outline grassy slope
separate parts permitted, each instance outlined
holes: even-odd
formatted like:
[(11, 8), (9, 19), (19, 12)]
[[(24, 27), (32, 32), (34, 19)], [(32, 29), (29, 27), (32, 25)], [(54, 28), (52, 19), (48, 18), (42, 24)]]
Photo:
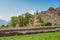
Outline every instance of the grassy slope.
[(33, 34), (25, 35), (13, 36), (4, 37), (0, 37), (0, 40), (60, 40), (60, 32), (54, 32), (50, 33), (43, 33)]

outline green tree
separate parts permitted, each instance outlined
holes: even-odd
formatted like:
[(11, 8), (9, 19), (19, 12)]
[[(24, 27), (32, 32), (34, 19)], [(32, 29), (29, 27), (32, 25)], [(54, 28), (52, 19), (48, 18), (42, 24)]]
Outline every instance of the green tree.
[(20, 27), (29, 25), (29, 23), (33, 24), (34, 22), (34, 15), (31, 14), (27, 12), (26, 13), (18, 16), (19, 17), (15, 16), (12, 16), (9, 24), (11, 25), (9, 26), (15, 27), (16, 23), (18, 23)]
[(11, 28), (12, 27), (16, 27), (15, 26), (17, 22), (17, 16), (12, 16), (9, 24)]
[(19, 15), (18, 18), (18, 22), (20, 26), (23, 26), (23, 16)]
[(31, 14), (27, 12), (25, 14), (26, 21), (27, 19), (27, 23), (29, 26), (29, 23), (33, 25), (34, 21), (34, 15)]

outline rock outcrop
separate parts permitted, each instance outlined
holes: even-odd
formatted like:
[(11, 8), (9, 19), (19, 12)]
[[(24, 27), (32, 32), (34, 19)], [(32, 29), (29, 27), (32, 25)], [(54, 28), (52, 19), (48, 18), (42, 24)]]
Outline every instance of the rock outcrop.
[(45, 21), (50, 22), (51, 22), (53, 26), (54, 25), (60, 25), (60, 7), (58, 8), (53, 8), (51, 7), (46, 11), (41, 12), (41, 16), (44, 21), (47, 22)]

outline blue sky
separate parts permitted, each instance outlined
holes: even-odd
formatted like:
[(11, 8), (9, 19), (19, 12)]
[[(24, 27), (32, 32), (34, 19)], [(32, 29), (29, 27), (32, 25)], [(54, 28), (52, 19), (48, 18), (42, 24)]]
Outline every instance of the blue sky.
[(46, 10), (50, 7), (52, 7), (56, 8), (60, 6), (60, 0), (0, 0), (0, 19), (3, 19), (8, 21), (9, 19), (10, 21), (10, 17), (15, 15), (19, 15), (23, 13), (32, 11), (33, 12), (37, 10), (39, 10), (39, 12), (42, 11)]

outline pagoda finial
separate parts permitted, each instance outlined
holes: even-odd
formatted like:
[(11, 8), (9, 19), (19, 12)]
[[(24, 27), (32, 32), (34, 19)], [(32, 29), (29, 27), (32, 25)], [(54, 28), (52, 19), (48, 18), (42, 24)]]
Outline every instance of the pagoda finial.
[(39, 16), (38, 9), (35, 14), (34, 22), (34, 26), (40, 26)]
[(38, 14), (38, 9), (36, 12), (37, 16)]
[(19, 26), (18, 22), (15, 27), (18, 28), (16, 27), (20, 27)]

